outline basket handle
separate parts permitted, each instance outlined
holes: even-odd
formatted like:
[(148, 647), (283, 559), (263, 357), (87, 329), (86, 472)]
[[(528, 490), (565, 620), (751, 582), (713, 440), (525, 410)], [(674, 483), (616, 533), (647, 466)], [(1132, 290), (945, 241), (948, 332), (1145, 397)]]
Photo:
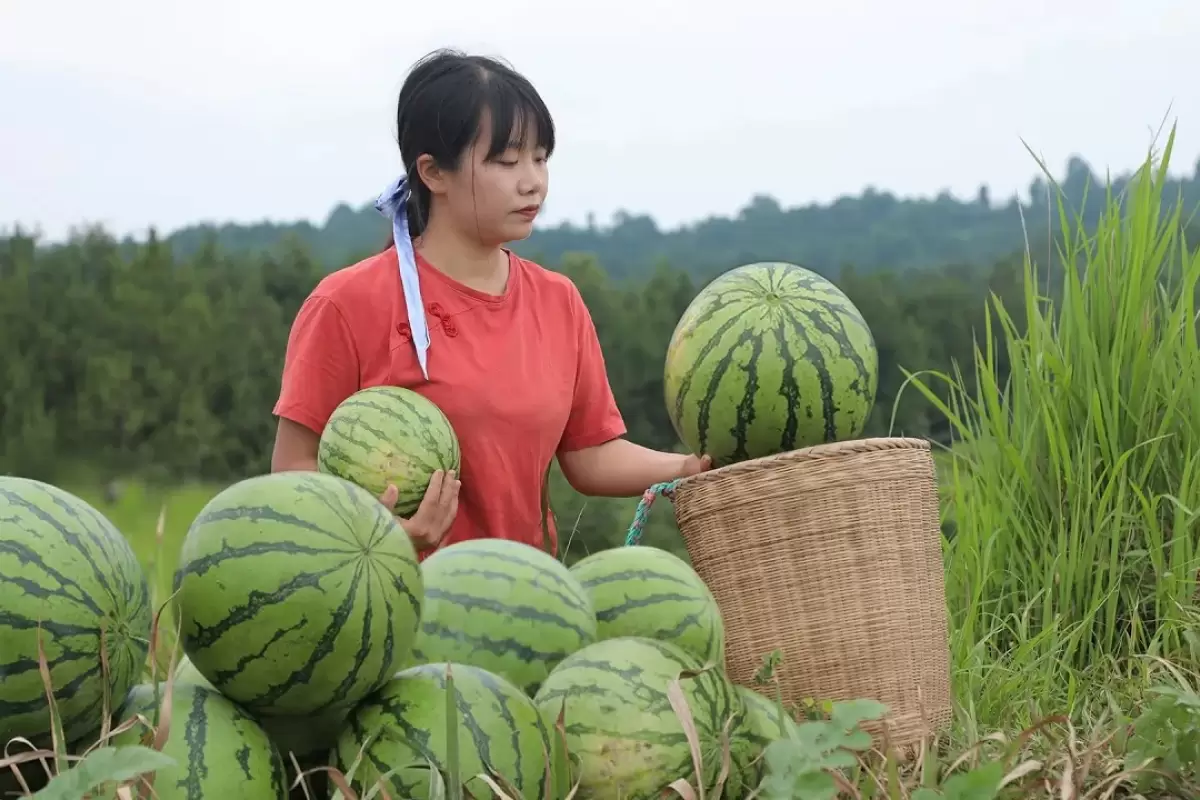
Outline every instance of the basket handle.
[(636, 546), (640, 541), (652, 506), (658, 496), (663, 496), (672, 501), (676, 490), (681, 481), (677, 479), (672, 481), (655, 484), (648, 488), (642, 495), (634, 514), (634, 519), (628, 531), (625, 541), (625, 546)]

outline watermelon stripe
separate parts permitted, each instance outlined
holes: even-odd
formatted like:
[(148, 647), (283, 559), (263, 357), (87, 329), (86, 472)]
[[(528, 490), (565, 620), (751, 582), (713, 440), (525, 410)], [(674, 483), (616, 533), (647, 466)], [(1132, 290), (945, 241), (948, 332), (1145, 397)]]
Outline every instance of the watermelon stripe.
[[(366, 421), (369, 417), (364, 415), (356, 418), (338, 418), (331, 421), (330, 426), (339, 437), (340, 446), (336, 447), (331, 454), (352, 463), (354, 450), (344, 445), (351, 445), (364, 452), (375, 447), (375, 442), (371, 438), (386, 441), (389, 437), (388, 431), (372, 426)], [(411, 420), (395, 414), (378, 403), (358, 402), (347, 401), (342, 408), (346, 410), (370, 410), (380, 415), (411, 424)], [(413, 411), (413, 415), (419, 424), (413, 426), (412, 434), (417, 438), (423, 439), (426, 446), (434, 446), (437, 442), (425, 426), (432, 424), (432, 420)], [(411, 452), (405, 454), (409, 463), (431, 473), (440, 467), (434, 461), (421, 458), (422, 450), (414, 447)], [(411, 404), (406, 404), (411, 411)]]
[(423, 622), (420, 629), (426, 640), (418, 643), (414, 650), (414, 655), (418, 660), (443, 662), (441, 658), (436, 658), (429, 650), (434, 649), (428, 639), (432, 638), (452, 640), (458, 647), (465, 646), (478, 654), (487, 654), (499, 657), (511, 657), (524, 662), (558, 661), (570, 654), (573, 650), (569, 648), (538, 648), (529, 643), (513, 637), (491, 636), (465, 633), (460, 630), (435, 622)]
[[(211, 797), (236, 797), (240, 800), (284, 800), (287, 796), (286, 773), (281, 755), (260, 725), (235, 704), (212, 689), (187, 683), (175, 683), (172, 701), (170, 729), (163, 753), (175, 759), (176, 765), (158, 771), (153, 788), (162, 800), (206, 800)], [(159, 684), (157, 704), (153, 684), (140, 684), (130, 691), (120, 711), (122, 721), (141, 715), (153, 723), (160, 718), (165, 685)], [(135, 743), (146, 729), (136, 725), (113, 740), (115, 745)]]
[(426, 606), (413, 652), (418, 661), (462, 663), (494, 672), (532, 694), (548, 673), (566, 656), (595, 639), (597, 622), (588, 593), (562, 563), (538, 548), (507, 540), (485, 539), (459, 543), (434, 553), (423, 564)]
[(398, 387), (380, 386), (359, 391), (342, 402), (331, 416), (322, 435), (318, 455), (319, 468), (358, 483), (377, 495), (383, 492), (389, 479), (398, 489), (397, 512), (406, 515), (418, 507), (428, 486), (428, 477), (438, 470), (457, 470), (461, 461), (458, 441), (449, 422), (438, 407), (418, 393)]
[(864, 427), (875, 397), (878, 362), (873, 339), (865, 321), (842, 292), (822, 277), (794, 265), (771, 263), (745, 266), (722, 275), (705, 287), (680, 319), (669, 345), (664, 383), (669, 415), (684, 444), (710, 455), (721, 465), (857, 435)]
[[(468, 562), (468, 567), (442, 567), (447, 575), (454, 575), (487, 577), (512, 583), (523, 583), (533, 578), (552, 583), (564, 592), (558, 595), (566, 603), (573, 605), (589, 603), (586, 594), (580, 592), (580, 586), (567, 574), (541, 569), (539, 563), (545, 561), (535, 556), (531, 557), (524, 550), (507, 548), (503, 550), (482, 548), (455, 548), (451, 547), (438, 552), (439, 563), (445, 564), (460, 560)], [(528, 568), (524, 573), (504, 569), (511, 566)], [(500, 566), (494, 570), (487, 570), (486, 562), (495, 562)], [(535, 553), (546, 555), (543, 551), (523, 546)]]
[(706, 584), (683, 559), (659, 548), (644, 546), (629, 546), (597, 552), (577, 562), (571, 569), (589, 595), (597, 618), (599, 640), (631, 636), (648, 638), (679, 647), (704, 663), (722, 668), (724, 664), (725, 631), (720, 609)]
[[(687, 737), (669, 701), (668, 686), (682, 671), (698, 669), (699, 665), (689, 654), (669, 644), (644, 637), (622, 637), (598, 642), (565, 659), (546, 681), (534, 700), (547, 717), (564, 704), (568, 750), (581, 758), (580, 796), (616, 794), (635, 800), (657, 798), (670, 782), (686, 777), (695, 784), (695, 770)], [(680, 681), (696, 726), (704, 768), (704, 786), (712, 787), (721, 768), (721, 738), (725, 724), (732, 723), (732, 768), (725, 794), (736, 796), (746, 758), (738, 734), (746, 716), (746, 707), (730, 682), (718, 671), (709, 671)]]
[[(114, 706), (136, 678), (147, 652), (151, 618), (149, 588), (141, 567), (127, 541), (104, 516), (86, 502), (54, 486), (29, 479), (3, 476), (0, 480), (0, 637), (4, 644), (0, 657), (0, 742), (19, 736), (37, 739), (50, 732), (50, 723), (45, 688), (39, 669), (37, 647), (39, 626), (58, 711), (68, 740), (90, 734), (100, 725), (106, 690)], [(110, 669), (106, 676), (100, 667), (103, 658)]]
[[(669, 641), (673, 641), (689, 630), (700, 627), (706, 628), (708, 636), (706, 646), (710, 648), (716, 644), (718, 629), (708, 623), (709, 609), (703, 609), (680, 614), (664, 615), (663, 620), (664, 624), (654, 631), (655, 635)], [(631, 600), (616, 606), (597, 611), (597, 620), (602, 623), (609, 623), (634, 610), (651, 607), (665, 603), (677, 603), (694, 606), (696, 600), (695, 596), (679, 593), (658, 593)]]
[(461, 592), (444, 591), (438, 588), (427, 589), (426, 596), (429, 600), (444, 600), (456, 603), (469, 611), (485, 611), (495, 613), (510, 619), (526, 622), (546, 623), (572, 632), (583, 638), (591, 637), (595, 632), (590, 628), (576, 623), (559, 614), (536, 607), (515, 602), (504, 602), (490, 597), (474, 597)]
[[(343, 627), (347, 625), (355, 605), (360, 599), (357, 595), (363, 572), (361, 564), (354, 572), (350, 587), (331, 618), (329, 625), (302, 666), (292, 671), (282, 682), (276, 683), (260, 693), (256, 702), (268, 704), (275, 702), (293, 689), (307, 685), (312, 678), (315, 668), (320, 661), (331, 654)], [(330, 698), (316, 707), (311, 713), (316, 713), (338, 702), (347, 689), (354, 684), (364, 664), (364, 655), (360, 647), (352, 662), (348, 673)], [(226, 679), (219, 672), (212, 680), (216, 686)], [(370, 608), (370, 597), (366, 601), (366, 608)], [(391, 657), (390, 652), (385, 658)]]
[[(86, 545), (80, 536), (58, 518), (14, 492), (0, 488), (0, 500), (11, 507), (29, 514), (37, 521), (53, 529), (89, 566), (92, 577), (107, 596), (115, 597), (116, 593), (104, 569), (97, 563), (93, 550), (99, 550), (104, 555), (103, 549)], [(68, 579), (27, 548), (12, 542), (8, 546), (24, 555), (26, 560), (65, 586), (69, 586), (83, 592), (78, 583)], [(79, 514), (73, 513), (67, 504), (54, 496), (49, 496), (49, 500), (60, 514), (70, 519), (78, 529), (97, 530), (89, 525), (92, 521), (83, 519)], [(100, 614), (99, 607), (85, 594), (79, 600), (87, 602), (89, 611)]]
[(196, 625), (195, 629), (189, 636), (189, 656), (214, 645), (224, 636), (242, 624), (253, 619), (261, 612), (272, 606), (283, 604), (294, 596), (300, 589), (310, 588), (321, 589), (321, 579), (342, 571), (345, 566), (355, 562), (349, 559), (327, 569), (314, 573), (302, 573), (287, 581), (275, 591), (267, 592), (252, 590), (249, 594), (249, 600), (244, 604), (230, 607), (225, 617), (217, 624), (212, 626)]
[[(338, 532), (291, 514), (265, 506), (246, 506), (231, 508), (219, 508), (203, 512), (194, 520), (193, 525), (202, 525), (226, 522), (238, 522), (254, 524), (276, 523), (291, 526), (307, 533), (312, 533), (332, 539), (339, 544), (346, 546), (349, 552), (358, 548), (358, 543), (352, 539), (338, 535)], [(337, 507), (329, 501), (328, 495), (313, 491), (302, 485), (297, 490), (297, 494), (305, 494), (320, 498), (328, 506), (329, 510), (344, 521), (345, 517)]]
[(189, 530), (176, 578), (186, 654), (204, 676), (223, 693), (263, 718), (313, 715), (357, 702), (388, 679), (409, 651), (423, 604), (423, 587), (414, 549), (390, 513), (364, 489), (327, 473), (275, 473), (239, 482), (214, 498)]
[[(372, 786), (380, 774), (396, 769), (387, 782), (396, 797), (422, 797), (427, 793), (428, 777), (424, 762), (446, 769), (445, 697), (447, 664), (441, 663), (412, 667), (396, 675), (385, 687), (359, 706), (351, 716), (337, 745), (338, 760), (345, 770), (365, 743), (364, 757), (377, 774), (361, 771), (353, 779), (360, 787)], [(492, 769), (509, 780), (528, 797), (537, 797), (548, 776), (548, 764), (531, 746), (546, 747), (549, 739), (542, 716), (531, 700), (505, 679), (480, 669), (452, 663), (454, 680), (454, 701), (458, 718), (461, 778), (471, 787), (477, 774)], [(529, 786), (536, 776), (537, 787)]]

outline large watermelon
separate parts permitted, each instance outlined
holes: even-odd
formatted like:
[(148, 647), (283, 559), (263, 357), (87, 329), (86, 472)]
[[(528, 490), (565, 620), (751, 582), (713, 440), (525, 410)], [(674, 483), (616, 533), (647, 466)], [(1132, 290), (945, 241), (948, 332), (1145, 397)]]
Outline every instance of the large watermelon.
[(579, 798), (621, 797), (626, 800), (657, 800), (672, 782), (685, 777), (694, 788), (699, 777), (709, 795), (718, 782), (723, 760), (722, 731), (729, 728), (730, 770), (721, 796), (744, 797), (745, 770), (755, 754), (744, 734), (747, 710), (735, 687), (719, 670), (711, 669), (681, 680), (680, 685), (692, 715), (701, 751), (702, 775), (697, 777), (684, 728), (669, 699), (668, 686), (685, 671), (699, 670), (700, 663), (675, 645), (637, 637), (626, 637), (599, 641), (566, 658), (543, 683), (534, 700), (545, 716), (554, 718), (564, 705), (567, 752), (579, 758)]
[(510, 540), (482, 539), (457, 543), (436, 552), (422, 563), (426, 604), (413, 654), (417, 662), (457, 662), (479, 667), (501, 675), (531, 694), (562, 659), (596, 639), (596, 617), (587, 593), (573, 574), (562, 563), (537, 548)]
[[(358, 706), (336, 747), (338, 769), (348, 773), (365, 744), (362, 760), (352, 776), (361, 797), (389, 770), (396, 770), (385, 785), (393, 797), (417, 800), (430, 797), (429, 771), (421, 765), (431, 764), (439, 770), (447, 770), (447, 664), (426, 664), (404, 670)], [(554, 785), (554, 751), (550, 730), (532, 700), (509, 681), (485, 670), (461, 664), (450, 664), (458, 720), (459, 776), (473, 797), (489, 797), (493, 794), (477, 776), (494, 770), (526, 798), (553, 797), (545, 788)]]
[(398, 498), (393, 510), (402, 517), (409, 517), (419, 507), (434, 471), (460, 470), (460, 451), (457, 436), (443, 412), (431, 401), (414, 391), (394, 386), (377, 386), (358, 391), (342, 402), (334, 411), (322, 433), (318, 449), (318, 469), (354, 482), (379, 497), (390, 483), (397, 487)]
[(667, 412), (679, 437), (693, 452), (711, 455), (716, 467), (822, 443), (855, 438), (863, 431), (874, 402), (879, 362), (873, 336), (859, 311), (833, 283), (811, 271), (788, 263), (769, 262), (746, 265), (724, 273), (702, 289), (683, 314), (672, 335), (665, 362), (664, 381)]
[(234, 484), (213, 498), (193, 521), (183, 544), (175, 582), (182, 646), (192, 663), (219, 691), (259, 716), (310, 715), (354, 703), (385, 682), (410, 650), (421, 612), (424, 591), (413, 544), (395, 519), (368, 491), (337, 477), (316, 472), (285, 472), (255, 477)]
[(99, 730), (105, 711), (114, 708), (136, 680), (147, 655), (152, 619), (147, 579), (126, 539), (98, 510), (79, 498), (48, 484), (18, 477), (0, 476), (0, 745), (20, 736), (38, 740), (51, 731), (47, 692), (39, 669), (39, 628), (55, 700), (66, 737), (71, 741)]
[(675, 644), (707, 664), (724, 667), (724, 627), (721, 614), (714, 597), (704, 582), (686, 562), (665, 550), (646, 546), (629, 546), (600, 551), (577, 562), (571, 569), (589, 595), (597, 617), (597, 639), (638, 636)]
[[(175, 761), (175, 766), (157, 770), (152, 781), (155, 795), (160, 800), (208, 800), (226, 798), (230, 800), (286, 800), (288, 796), (283, 758), (262, 729), (243, 709), (212, 689), (188, 683), (174, 683), (169, 719), (160, 715), (166, 687), (164, 682), (156, 691), (153, 684), (140, 684), (132, 688), (120, 710), (122, 723), (140, 715), (152, 725), (168, 722), (167, 741), (161, 752)], [(112, 743), (117, 746), (142, 743), (148, 746), (153, 742), (154, 730), (139, 722), (115, 737)]]

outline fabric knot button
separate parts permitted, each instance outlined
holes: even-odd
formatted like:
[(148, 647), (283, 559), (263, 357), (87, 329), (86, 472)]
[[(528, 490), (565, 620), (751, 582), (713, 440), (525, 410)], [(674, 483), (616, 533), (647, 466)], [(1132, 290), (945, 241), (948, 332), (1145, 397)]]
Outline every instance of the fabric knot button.
[(442, 327), (445, 334), (449, 337), (453, 337), (457, 336), (458, 330), (453, 321), (448, 317), (443, 319)]
[(411, 341), (412, 337), (410, 325), (407, 323), (402, 322), (396, 326), (396, 330), (402, 341)]
[(434, 316), (441, 318), (446, 316), (440, 303), (434, 301), (427, 306), (428, 313)]

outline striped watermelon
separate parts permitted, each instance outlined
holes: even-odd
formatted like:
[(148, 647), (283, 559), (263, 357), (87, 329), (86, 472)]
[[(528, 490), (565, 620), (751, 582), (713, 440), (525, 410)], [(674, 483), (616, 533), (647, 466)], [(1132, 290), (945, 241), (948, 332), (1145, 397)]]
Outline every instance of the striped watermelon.
[[(351, 777), (361, 797), (388, 771), (395, 770), (385, 785), (393, 797), (415, 800), (431, 797), (427, 763), (444, 772), (447, 768), (447, 664), (429, 664), (412, 667), (395, 675), (390, 682), (358, 706), (336, 746), (338, 768), (348, 774), (361, 750), (365, 753)], [(519, 797), (532, 798), (557, 796), (545, 789), (554, 785), (552, 733), (531, 699), (509, 681), (485, 670), (461, 664), (450, 664), (457, 720), (459, 758), (458, 773), (471, 797), (489, 797), (493, 794), (477, 776), (493, 770), (520, 792)]]
[(682, 442), (694, 452), (711, 455), (716, 467), (822, 443), (855, 438), (863, 431), (874, 402), (878, 375), (878, 356), (872, 334), (858, 310), (836, 286), (822, 276), (793, 264), (770, 262), (745, 265), (721, 275), (700, 291), (677, 323), (668, 348), (664, 376), (667, 412)]
[(559, 661), (596, 639), (597, 622), (588, 595), (573, 574), (560, 562), (537, 548), (510, 540), (482, 539), (457, 543), (435, 552), (422, 563), (426, 604), (413, 655), (417, 662), (456, 662), (489, 670), (510, 680), (531, 695)]
[(684, 560), (662, 549), (646, 546), (629, 546), (600, 551), (577, 562), (571, 569), (589, 595), (597, 617), (597, 639), (640, 636), (677, 645), (705, 663), (724, 668), (724, 627), (721, 614), (714, 597), (704, 582)]
[[(99, 730), (105, 712), (116, 706), (136, 680), (146, 659), (152, 619), (148, 581), (126, 539), (99, 511), (78, 497), (53, 486), (21, 477), (0, 476), (0, 745), (20, 736), (38, 740), (51, 730), (47, 692), (39, 669), (39, 632), (64, 733), (70, 741)], [(108, 676), (102, 671), (101, 660), (106, 661)]]
[[(169, 719), (161, 715), (166, 687), (165, 682), (156, 688), (153, 684), (139, 684), (131, 689), (120, 710), (122, 723), (142, 715), (151, 725), (168, 722), (167, 740), (161, 751), (176, 762), (173, 766), (156, 771), (153, 780), (154, 791), (159, 800), (211, 800), (217, 798), (244, 800), (287, 800), (288, 794), (284, 761), (261, 727), (241, 708), (214, 690), (188, 683), (177, 683), (173, 686)], [(113, 738), (114, 746), (136, 744), (153, 736), (153, 730), (139, 722)]]
[(260, 716), (310, 715), (356, 702), (388, 679), (410, 650), (422, 609), (423, 586), (414, 546), (391, 514), (368, 491), (337, 477), (316, 472), (284, 472), (250, 478), (226, 488), (204, 507), (186, 534), (174, 583), (183, 650), (201, 673), (223, 694)]
[(461, 458), (457, 436), (443, 412), (430, 400), (411, 390), (393, 386), (379, 386), (357, 391), (335, 409), (321, 436), (318, 449), (318, 469), (354, 482), (379, 497), (391, 482), (400, 493), (393, 510), (402, 517), (409, 517), (419, 507), (434, 472), (438, 470), (459, 470)]
[(755, 786), (765, 776), (765, 765), (761, 759), (765, 750), (772, 742), (785, 738), (795, 738), (800, 735), (797, 724), (793, 718), (787, 714), (777, 702), (758, 692), (742, 686), (737, 686), (736, 690), (746, 706), (747, 714), (746, 723), (742, 729), (746, 741), (752, 749), (752, 754), (755, 761), (744, 775)]
[[(620, 797), (626, 800), (657, 800), (672, 782), (685, 777), (693, 787), (698, 786), (691, 751), (682, 724), (668, 697), (669, 684), (684, 672), (700, 670), (700, 663), (675, 645), (638, 637), (626, 637), (599, 641), (566, 658), (543, 683), (534, 700), (545, 717), (554, 718), (563, 707), (568, 752), (579, 759), (579, 797)], [(693, 718), (700, 747), (705, 795), (711, 795), (717, 786), (723, 760), (723, 728), (729, 725), (730, 769), (721, 793), (722, 797), (744, 797), (744, 772), (754, 754), (743, 733), (747, 711), (733, 684), (715, 668), (681, 680), (680, 685)]]

